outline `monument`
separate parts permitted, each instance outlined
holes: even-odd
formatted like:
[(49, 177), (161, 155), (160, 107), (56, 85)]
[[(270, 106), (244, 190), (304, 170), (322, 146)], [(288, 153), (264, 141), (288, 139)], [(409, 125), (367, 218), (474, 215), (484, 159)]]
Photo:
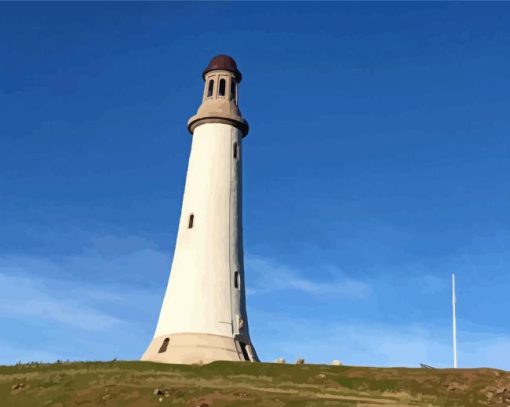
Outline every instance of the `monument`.
[(202, 74), (205, 83), (201, 105), (196, 114), (188, 120), (188, 130), (193, 135), (176, 244), (169, 280), (154, 337), (140, 360), (168, 363), (206, 363), (218, 360), (241, 361), (259, 361), (249, 335), (245, 295), (242, 226), (242, 145), (249, 128), (238, 107), (239, 94), (238, 89), (242, 76), (234, 59), (226, 55), (219, 55), (213, 58)]

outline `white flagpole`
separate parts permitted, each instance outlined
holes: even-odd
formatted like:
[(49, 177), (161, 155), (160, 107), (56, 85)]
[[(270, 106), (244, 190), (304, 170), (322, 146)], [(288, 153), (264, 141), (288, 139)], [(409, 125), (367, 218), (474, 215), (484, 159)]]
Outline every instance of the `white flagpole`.
[(453, 320), (453, 358), (454, 368), (457, 368), (457, 353), (456, 332), (456, 305), (455, 284), (455, 274), (452, 274), (452, 298)]

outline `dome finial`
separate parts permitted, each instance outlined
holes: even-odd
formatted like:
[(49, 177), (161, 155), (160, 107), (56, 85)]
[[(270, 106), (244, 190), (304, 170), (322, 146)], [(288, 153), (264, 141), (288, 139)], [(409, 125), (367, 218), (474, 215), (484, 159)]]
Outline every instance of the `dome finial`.
[(212, 58), (210, 62), (203, 72), (203, 77), (205, 80), (205, 75), (209, 72), (215, 70), (223, 70), (231, 72), (235, 75), (236, 81), (239, 83), (242, 79), (242, 73), (238, 70), (237, 65), (235, 61), (231, 56), (221, 54)]

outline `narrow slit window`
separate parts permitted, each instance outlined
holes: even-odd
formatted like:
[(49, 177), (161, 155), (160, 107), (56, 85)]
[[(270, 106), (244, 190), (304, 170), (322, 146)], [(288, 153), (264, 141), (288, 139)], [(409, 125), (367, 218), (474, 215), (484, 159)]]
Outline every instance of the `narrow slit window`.
[(234, 274), (234, 284), (236, 289), (239, 289), (240, 285), (240, 275), (238, 271), (237, 270)]
[(220, 79), (219, 86), (219, 96), (225, 97), (226, 83), (225, 79)]
[(239, 154), (238, 153), (238, 144), (236, 141), (233, 145), (233, 157), (234, 159), (238, 159)]
[(231, 82), (231, 87), (230, 98), (231, 100), (235, 100), (236, 98), (236, 83), (234, 79), (232, 79)]
[(214, 80), (210, 79), (208, 85), (207, 97), (212, 97), (213, 93), (214, 85)]
[(158, 352), (158, 353), (162, 353), (166, 352), (170, 339), (169, 338), (165, 338)]
[(189, 229), (193, 228), (194, 220), (194, 214), (190, 214), (189, 216), (188, 227)]

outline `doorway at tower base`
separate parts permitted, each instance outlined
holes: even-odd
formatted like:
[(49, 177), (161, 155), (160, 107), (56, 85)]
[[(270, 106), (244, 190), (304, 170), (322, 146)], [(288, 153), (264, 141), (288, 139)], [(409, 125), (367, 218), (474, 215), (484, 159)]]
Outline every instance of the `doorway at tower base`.
[(258, 358), (254, 349), (250, 343), (241, 339), (210, 334), (190, 333), (183, 333), (158, 336), (153, 339), (141, 359), (143, 361), (150, 361), (163, 363), (186, 364), (208, 363), (221, 360), (226, 361), (244, 361), (259, 362)]

